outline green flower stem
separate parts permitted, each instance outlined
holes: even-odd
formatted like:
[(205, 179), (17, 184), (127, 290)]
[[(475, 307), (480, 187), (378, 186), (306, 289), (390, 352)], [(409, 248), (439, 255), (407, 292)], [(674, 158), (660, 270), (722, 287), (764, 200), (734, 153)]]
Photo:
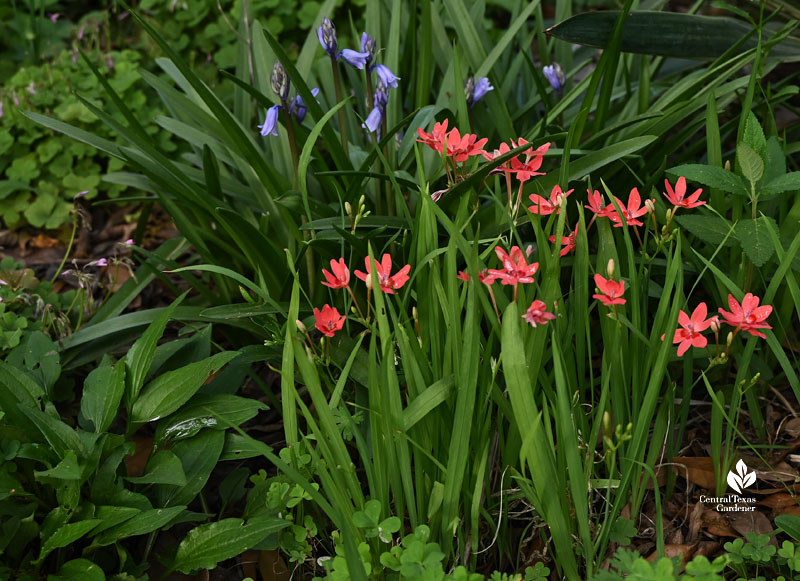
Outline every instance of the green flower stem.
[(288, 111), (288, 107), (286, 101), (283, 104), (283, 111), (285, 118), (285, 124), (288, 136), (292, 158), (295, 178), (295, 187), (299, 188), (299, 176), (298, 172), (299, 160), (299, 155), (294, 128), (291, 116)]
[[(347, 128), (345, 111), (341, 107), (338, 112), (341, 139), (344, 152), (349, 158), (348, 147)], [(331, 60), (337, 103), (342, 102), (343, 98), (342, 92), (340, 75), (337, 62), (334, 56), (331, 56)]]

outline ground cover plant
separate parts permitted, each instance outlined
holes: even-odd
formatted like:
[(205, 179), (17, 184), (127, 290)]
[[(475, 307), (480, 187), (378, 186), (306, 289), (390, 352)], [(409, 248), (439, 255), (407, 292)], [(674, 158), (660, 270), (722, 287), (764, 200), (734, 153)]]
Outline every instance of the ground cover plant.
[[(101, 108), (78, 92), (75, 98), (106, 127), (94, 133), (38, 112), (25, 112), (26, 120), (101, 151), (129, 168), (109, 179), (141, 190), (167, 212), (181, 235), (156, 249), (127, 244), (143, 263), (130, 279), (62, 337), (43, 326), (16, 338), (0, 369), (8, 389), (0, 402), (3, 442), (3, 567), (16, 576), (140, 578), (236, 567), (239, 577), (349, 579), (704, 579), (797, 577), (800, 512), (795, 495), (797, 437), (800, 215), (796, 68), (798, 40), (791, 7), (765, 2), (753, 7), (659, 6), (628, 1), (619, 10), (576, 14), (578, 4), (515, 3), (503, 9), (459, 1), (406, 3), (369, 2), (351, 22), (332, 0), (319, 7), (300, 51), (289, 51), (262, 22), (240, 10), (235, 72), (221, 72), (215, 88), (140, 11), (129, 14), (165, 55), (156, 61), (163, 74), (140, 73), (168, 112), (157, 121), (182, 153), (175, 155), (155, 141), (135, 109), (87, 52), (81, 56), (114, 109)], [(174, 301), (161, 308), (124, 312), (156, 278)]]

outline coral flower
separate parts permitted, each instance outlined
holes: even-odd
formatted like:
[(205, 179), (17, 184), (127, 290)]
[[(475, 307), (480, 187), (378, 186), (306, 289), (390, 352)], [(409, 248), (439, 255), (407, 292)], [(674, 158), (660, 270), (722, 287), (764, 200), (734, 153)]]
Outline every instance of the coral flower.
[(574, 190), (568, 190), (565, 194), (562, 190), (559, 185), (555, 185), (550, 195), (548, 200), (536, 194), (532, 194), (528, 197), (535, 204), (527, 209), (534, 214), (545, 215), (549, 215), (555, 212), (560, 215), (561, 206), (566, 199)]
[[(551, 144), (549, 142), (544, 144), (535, 150), (531, 148), (525, 151), (525, 161), (522, 162), (517, 158), (512, 159), (511, 167), (515, 171), (517, 179), (523, 183), (534, 176), (545, 175), (545, 172), (539, 172), (545, 154), (548, 150)], [(529, 143), (521, 137), (517, 143), (512, 142), (515, 148)]]
[(555, 319), (557, 315), (546, 311), (546, 305), (544, 301), (538, 300), (534, 300), (523, 316), (524, 319), (535, 328), (539, 325), (547, 324), (549, 320)]
[[(394, 290), (402, 287), (409, 279), (410, 265), (406, 265), (395, 274), (390, 276), (392, 265), (392, 260), (389, 254), (385, 252), (379, 264), (374, 258), (377, 276), (381, 289), (388, 294), (394, 294)], [(366, 282), (369, 288), (371, 284), (371, 267), (369, 257), (365, 258), (366, 273), (358, 270), (354, 271), (355, 275), (361, 280)]]
[(329, 337), (333, 337), (335, 332), (342, 329), (346, 317), (339, 314), (337, 309), (325, 304), (322, 310), (314, 308), (314, 314), (316, 322), (315, 327), (325, 335)]
[[(495, 275), (489, 274), (488, 269), (481, 269), (479, 272), (479, 282), (487, 285), (488, 286), (492, 284), (496, 278)], [(459, 271), (457, 278), (464, 281), (469, 281), (470, 277), (469, 274), (463, 271)]]
[(538, 271), (539, 263), (527, 264), (526, 257), (522, 250), (517, 246), (513, 246), (509, 255), (501, 247), (495, 247), (496, 254), (503, 264), (504, 270), (491, 269), (487, 272), (496, 279), (500, 280), (501, 284), (506, 285), (516, 285), (519, 283), (534, 283), (532, 276)]
[(665, 185), (668, 192), (663, 195), (675, 206), (686, 208), (694, 208), (706, 204), (706, 201), (697, 201), (703, 189), (697, 189), (694, 193), (685, 198), (686, 190), (686, 181), (684, 177), (679, 177), (674, 190), (667, 179), (665, 179)]
[(447, 156), (454, 158), (456, 162), (464, 162), (471, 156), (484, 154), (483, 146), (488, 142), (487, 138), (478, 139), (476, 134), (466, 134), (462, 136), (456, 127), (446, 135), (447, 143)]
[(331, 269), (333, 274), (325, 269), (321, 270), (328, 282), (321, 281), (321, 284), (334, 289), (346, 288), (349, 284), (350, 276), (350, 272), (345, 263), (342, 257), (338, 261), (332, 260), (330, 262)]
[[(560, 256), (564, 256), (576, 250), (576, 241), (578, 230), (578, 225), (577, 223), (574, 231), (573, 231), (567, 236), (561, 238), (561, 243), (563, 247), (560, 252)], [(555, 235), (549, 236), (549, 241), (553, 244), (556, 240)]]
[(444, 144), (447, 134), (447, 129), (449, 120), (445, 119), (443, 122), (435, 124), (431, 133), (427, 133), (420, 128), (418, 128), (419, 139), (417, 141), (424, 143), (438, 152), (442, 153), (444, 148)]
[(632, 226), (643, 226), (643, 223), (636, 219), (648, 213), (647, 207), (641, 205), (641, 199), (637, 188), (633, 188), (630, 193), (627, 208), (619, 198), (615, 198), (622, 212), (622, 219), (613, 204), (608, 205), (604, 210), (612, 221), (615, 227), (623, 227), (623, 219), (626, 224)]
[(764, 322), (771, 313), (774, 307), (767, 305), (759, 306), (760, 298), (751, 293), (747, 293), (742, 301), (741, 306), (733, 296), (729, 294), (728, 300), (731, 312), (727, 312), (721, 308), (718, 309), (727, 324), (736, 327), (737, 331), (746, 331), (752, 335), (763, 338), (767, 337), (763, 334), (755, 329), (771, 329), (772, 327)]
[[(607, 208), (603, 206), (603, 200), (602, 196), (598, 190), (593, 191), (587, 190), (588, 194), (589, 205), (585, 205), (584, 207), (590, 210), (599, 217), (607, 216), (608, 214)], [(619, 206), (622, 206), (621, 202)], [(613, 210), (613, 205), (611, 207)]]
[[(706, 304), (702, 301), (695, 309), (690, 318), (683, 310), (679, 314), (678, 321), (682, 328), (676, 329), (673, 341), (674, 344), (679, 344), (677, 353), (680, 358), (691, 346), (702, 348), (707, 345), (707, 340), (701, 333), (707, 329), (714, 321), (719, 319), (716, 316), (706, 320), (707, 310)], [(662, 334), (662, 340), (665, 338)]]
[(622, 298), (625, 290), (624, 281), (617, 282), (603, 278), (600, 274), (595, 274), (594, 279), (595, 283), (601, 294), (594, 294), (593, 298), (600, 300), (605, 306), (618, 305), (622, 305), (626, 303), (626, 299)]

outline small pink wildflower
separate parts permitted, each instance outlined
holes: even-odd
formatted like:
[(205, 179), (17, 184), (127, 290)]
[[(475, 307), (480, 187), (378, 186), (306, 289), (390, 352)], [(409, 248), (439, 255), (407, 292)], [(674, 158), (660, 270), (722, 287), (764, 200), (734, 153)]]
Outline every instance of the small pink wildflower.
[(342, 329), (346, 316), (340, 315), (337, 309), (325, 304), (321, 311), (314, 307), (315, 327), (325, 335), (329, 337), (333, 337), (335, 332)]
[(622, 298), (625, 290), (624, 281), (616, 282), (612, 280), (607, 280), (599, 274), (594, 274), (594, 281), (601, 294), (594, 294), (593, 298), (601, 301), (605, 306), (622, 305), (626, 303), (626, 299)]
[(737, 331), (745, 331), (754, 336), (765, 338), (767, 337), (756, 329), (772, 329), (772, 327), (765, 322), (773, 310), (773, 306), (767, 305), (759, 306), (760, 298), (751, 293), (747, 293), (740, 304), (730, 293), (728, 299), (731, 313), (719, 308), (718, 310), (728, 324), (735, 327)]

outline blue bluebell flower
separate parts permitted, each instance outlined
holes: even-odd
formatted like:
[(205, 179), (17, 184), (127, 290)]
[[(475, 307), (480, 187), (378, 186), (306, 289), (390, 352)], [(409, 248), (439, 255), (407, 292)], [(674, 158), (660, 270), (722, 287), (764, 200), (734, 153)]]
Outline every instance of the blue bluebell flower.
[(335, 57), (338, 46), (337, 45), (337, 40), (335, 27), (331, 21), (327, 18), (323, 18), (321, 25), (318, 29), (318, 38), (323, 48), (331, 57)]
[(397, 80), (399, 80), (387, 66), (381, 64), (374, 66), (374, 69), (380, 79), (386, 87), (391, 88), (396, 88), (398, 85)]
[(555, 91), (560, 95), (562, 94), (566, 80), (564, 71), (558, 62), (553, 62), (553, 64), (543, 68), (543, 73), (546, 78)]
[(494, 89), (487, 77), (481, 77), (476, 80), (473, 76), (469, 76), (465, 82), (464, 87), (467, 104), (471, 107), (486, 95), (490, 91)]
[(366, 52), (360, 52), (350, 49), (343, 49), (338, 56), (348, 64), (360, 70), (363, 70), (370, 55)]
[(371, 111), (362, 127), (364, 127), (373, 133), (378, 132), (380, 128), (383, 117), (383, 108), (379, 106), (375, 106)]
[(278, 119), (281, 106), (279, 105), (274, 105), (268, 109), (265, 120), (263, 125), (257, 126), (261, 130), (260, 135), (265, 136), (271, 134), (278, 137)]
[(290, 82), (285, 70), (280, 61), (276, 61), (270, 76), (270, 85), (273, 91), (279, 98), (283, 102), (285, 102), (288, 96), (290, 86)]
[[(294, 114), (299, 124), (302, 123), (307, 112), (307, 107), (302, 98), (299, 94), (296, 95), (291, 104), (289, 110), (290, 115)], [(319, 88), (315, 88), (311, 90), (312, 96), (316, 97), (319, 92)]]
[(374, 95), (373, 100), (373, 106), (385, 108), (388, 102), (388, 89), (380, 77), (377, 81)]
[(361, 51), (369, 54), (366, 63), (367, 67), (370, 68), (370, 64), (374, 61), (376, 43), (375, 39), (365, 32), (363, 32), (361, 38)]

